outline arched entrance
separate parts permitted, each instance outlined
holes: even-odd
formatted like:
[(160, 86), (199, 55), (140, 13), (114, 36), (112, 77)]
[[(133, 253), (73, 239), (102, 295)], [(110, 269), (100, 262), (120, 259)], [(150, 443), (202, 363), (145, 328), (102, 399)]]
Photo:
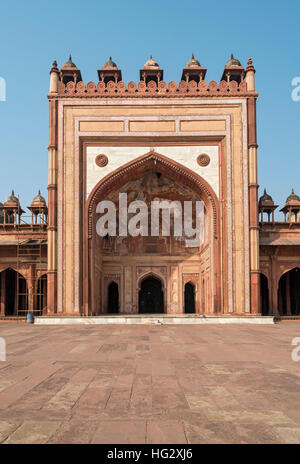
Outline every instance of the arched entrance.
[(299, 316), (300, 314), (300, 270), (298, 267), (289, 271), (282, 275), (279, 281), (278, 292), (278, 310), (280, 315), (288, 315)]
[[(182, 263), (186, 262), (189, 266), (189, 257), (194, 256), (198, 275), (203, 274), (206, 291), (205, 306), (202, 313), (217, 313), (221, 308), (220, 265), (220, 238), (219, 203), (215, 193), (208, 183), (199, 175), (171, 159), (155, 152), (150, 152), (115, 170), (99, 181), (90, 194), (86, 202), (86, 226), (84, 248), (85, 281), (83, 294), (85, 315), (106, 313), (107, 295), (106, 283), (110, 275), (116, 276), (123, 285), (119, 288), (120, 306), (125, 313), (140, 313), (138, 292), (134, 292), (136, 282), (145, 271), (163, 275), (164, 289), (163, 307), (158, 312), (180, 313), (184, 304), (182, 290), (179, 284), (182, 278)], [(166, 237), (160, 233), (156, 236), (118, 236), (118, 232), (108, 237), (99, 237), (96, 230), (99, 213), (96, 206), (104, 200), (112, 201), (116, 206), (116, 231), (119, 231), (118, 221), (119, 215), (119, 191), (127, 193), (128, 205), (135, 200), (141, 200), (146, 203), (150, 212), (151, 201), (157, 199), (169, 202), (179, 202), (183, 206), (185, 201), (200, 201), (204, 203), (205, 226), (205, 241), (200, 251), (185, 246), (184, 237)], [(201, 253), (205, 246), (205, 254)], [(103, 296), (99, 289), (103, 289)]]
[(164, 313), (164, 297), (162, 287), (162, 283), (159, 279), (152, 276), (149, 276), (142, 280), (140, 289), (139, 294), (139, 313), (143, 314), (156, 313)]
[(262, 315), (268, 315), (269, 313), (269, 296), (268, 279), (265, 275), (261, 273), (260, 276), (260, 284), (261, 304), (261, 309)]
[(111, 313), (114, 314), (119, 312), (119, 288), (117, 283), (116, 282), (112, 282), (108, 285), (107, 306), (107, 313)]
[(1, 278), (4, 279), (5, 285), (3, 288), (5, 295), (4, 301), (5, 303), (5, 315), (10, 316), (24, 313), (25, 314), (28, 308), (28, 291), (26, 279), (19, 273), (14, 270), (10, 268), (2, 272)]
[(193, 283), (189, 282), (185, 284), (184, 291), (184, 312), (188, 314), (189, 313), (194, 313), (196, 312), (195, 307), (195, 287)]

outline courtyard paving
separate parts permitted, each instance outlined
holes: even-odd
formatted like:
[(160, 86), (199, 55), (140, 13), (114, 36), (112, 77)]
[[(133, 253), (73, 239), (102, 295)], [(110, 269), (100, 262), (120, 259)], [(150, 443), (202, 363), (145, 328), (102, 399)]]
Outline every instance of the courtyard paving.
[(40, 326), (11, 322), (0, 322), (0, 336), (5, 338), (7, 345), (7, 361), (0, 363), (0, 443), (179, 443), (300, 443), (300, 363), (292, 360), (292, 339), (300, 335), (300, 322), (291, 321), (269, 326), (239, 325), (196, 325), (180, 326), (170, 325)]

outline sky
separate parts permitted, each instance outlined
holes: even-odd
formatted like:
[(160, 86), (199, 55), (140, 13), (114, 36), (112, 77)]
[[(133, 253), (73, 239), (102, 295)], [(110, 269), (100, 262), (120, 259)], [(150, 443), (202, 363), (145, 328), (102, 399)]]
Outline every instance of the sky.
[(29, 205), (39, 189), (47, 198), (48, 142), (48, 109), (49, 71), (54, 58), (62, 67), (71, 52), (73, 60), (81, 71), (84, 82), (97, 81), (97, 71), (111, 55), (121, 70), (124, 82), (138, 81), (139, 71), (151, 53), (164, 70), (164, 81), (180, 80), (182, 69), (193, 53), (203, 66), (208, 69), (206, 79), (219, 81), (226, 62), (232, 53), (246, 66), (250, 54), (256, 69), (256, 90), (260, 93), (257, 105), (258, 131), (258, 179), (261, 194), (264, 187), (271, 194), (276, 204), (283, 205), (292, 188), (300, 195), (299, 143), (300, 101), (296, 102), (292, 99), (292, 80), (300, 75), (299, 34), (300, 1), (291, 0), (284, 2), (258, 1), (244, 2), (231, 0), (207, 2), (196, 0), (181, 3), (168, 0), (87, 1), (69, 0), (25, 0), (1, 3), (0, 12), (0, 77), (6, 81), (6, 101), (0, 101), (0, 201), (4, 202), (13, 187), (20, 200), (22, 207)]

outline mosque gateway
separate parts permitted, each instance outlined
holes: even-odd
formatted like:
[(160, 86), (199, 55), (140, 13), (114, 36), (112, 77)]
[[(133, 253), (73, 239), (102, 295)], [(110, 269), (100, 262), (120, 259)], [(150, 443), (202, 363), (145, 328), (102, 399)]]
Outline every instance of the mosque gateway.
[(152, 56), (139, 71), (139, 83), (122, 81), (122, 73), (111, 57), (97, 72), (97, 82), (84, 83), (80, 71), (71, 58), (59, 69), (55, 61), (50, 72), (50, 90), (48, 95), (50, 111), (48, 205), (39, 191), (26, 212), (13, 192), (0, 207), (0, 317), (24, 316), (28, 311), (40, 316), (99, 316), (107, 314), (137, 315), (142, 314), (197, 314), (209, 316), (300, 315), (300, 197), (293, 191), (288, 197), (282, 209), (280, 221), (275, 220), (274, 213), (277, 207), (267, 191), (258, 200), (256, 113), (255, 69), (250, 57), (246, 69), (233, 55), (225, 66), (220, 82), (205, 80), (207, 71), (193, 55), (182, 71), (180, 82), (165, 82), (158, 62)]

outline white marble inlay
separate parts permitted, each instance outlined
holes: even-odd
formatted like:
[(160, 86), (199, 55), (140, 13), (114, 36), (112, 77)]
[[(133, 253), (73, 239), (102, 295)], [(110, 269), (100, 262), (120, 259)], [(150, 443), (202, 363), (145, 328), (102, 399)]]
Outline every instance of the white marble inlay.
[[(188, 168), (201, 176), (212, 187), (218, 198), (219, 196), (219, 161), (218, 146), (204, 146), (166, 146), (122, 147), (95, 146), (91, 147), (87, 147), (87, 165), (86, 176), (87, 182), (86, 189), (87, 199), (92, 190), (101, 179), (118, 168), (148, 152), (152, 149), (158, 153), (164, 155)], [(198, 155), (203, 153), (209, 154), (211, 160), (209, 166), (203, 167), (198, 165), (197, 160)], [(106, 167), (98, 167), (95, 162), (95, 157), (99, 154), (103, 154), (107, 155), (109, 161)]]

